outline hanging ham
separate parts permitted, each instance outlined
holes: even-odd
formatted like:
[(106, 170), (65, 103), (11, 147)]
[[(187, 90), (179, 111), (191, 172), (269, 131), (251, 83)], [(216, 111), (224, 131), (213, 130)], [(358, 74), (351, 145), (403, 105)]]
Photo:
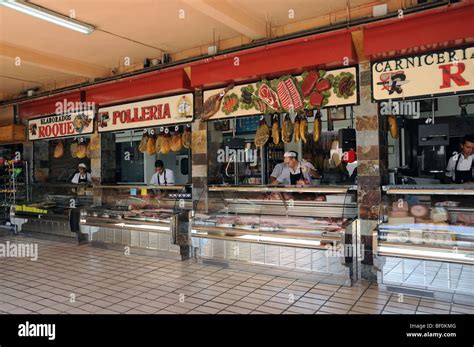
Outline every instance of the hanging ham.
[(270, 130), (264, 118), (263, 120), (260, 120), (259, 125), (257, 129), (255, 139), (255, 143), (257, 147), (262, 147), (268, 140), (270, 136)]
[(55, 159), (61, 158), (64, 154), (64, 144), (60, 139), (56, 145), (54, 149), (53, 155)]

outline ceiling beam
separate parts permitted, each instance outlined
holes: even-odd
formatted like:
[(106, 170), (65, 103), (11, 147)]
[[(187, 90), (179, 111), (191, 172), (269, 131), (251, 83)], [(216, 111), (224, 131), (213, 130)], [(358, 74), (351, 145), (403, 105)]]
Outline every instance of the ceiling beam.
[(110, 71), (107, 68), (70, 59), (33, 50), (13, 45), (9, 43), (0, 42), (0, 57), (15, 59), (20, 58), (22, 63), (27, 63), (28, 65), (32, 65), (51, 70), (78, 76), (90, 78), (103, 77), (110, 75)]
[(220, 0), (183, 0), (183, 2), (202, 13), (238, 32), (252, 39), (266, 38), (266, 27), (265, 23), (251, 16), (247, 13), (243, 11), (238, 7), (228, 2)]

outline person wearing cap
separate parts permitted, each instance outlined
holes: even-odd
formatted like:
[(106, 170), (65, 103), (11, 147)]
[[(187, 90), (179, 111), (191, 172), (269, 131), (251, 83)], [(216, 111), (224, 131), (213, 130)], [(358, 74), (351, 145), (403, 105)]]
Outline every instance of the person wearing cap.
[(298, 153), (294, 151), (289, 151), (284, 153), (284, 163), (286, 166), (272, 184), (276, 185), (277, 184), (288, 183), (292, 185), (306, 185), (311, 184), (312, 178), (313, 177), (317, 178), (319, 176), (313, 165), (307, 161), (298, 161)]
[(79, 172), (74, 175), (71, 181), (71, 183), (76, 184), (88, 184), (92, 182), (91, 175), (91, 174), (87, 172), (87, 167), (84, 163), (80, 163), (78, 166)]

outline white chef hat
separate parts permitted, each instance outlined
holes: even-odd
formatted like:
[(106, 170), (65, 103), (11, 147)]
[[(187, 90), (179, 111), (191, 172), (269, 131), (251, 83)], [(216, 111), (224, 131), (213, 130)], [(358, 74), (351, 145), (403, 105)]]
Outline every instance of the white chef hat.
[(299, 157), (298, 156), (297, 152), (293, 151), (288, 151), (284, 153), (284, 157), (295, 158)]
[(87, 170), (87, 168), (86, 164), (82, 163), (81, 162), (78, 166), (80, 169), (81, 167)]

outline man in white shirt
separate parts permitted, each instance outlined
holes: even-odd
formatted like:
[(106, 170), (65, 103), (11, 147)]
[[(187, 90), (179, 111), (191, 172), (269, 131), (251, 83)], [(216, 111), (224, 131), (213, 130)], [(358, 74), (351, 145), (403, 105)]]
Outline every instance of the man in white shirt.
[(277, 184), (288, 183), (292, 185), (307, 185), (311, 184), (312, 177), (317, 177), (317, 171), (311, 163), (307, 161), (298, 161), (298, 153), (294, 151), (289, 151), (284, 153), (284, 163), (286, 166), (280, 174), (272, 184)]
[(278, 164), (274, 167), (274, 168), (270, 176), (270, 182), (268, 183), (274, 183), (281, 174), (286, 168), (286, 164), (283, 162)]
[(174, 177), (174, 173), (171, 169), (164, 168), (164, 164), (162, 160), (156, 160), (155, 164), (155, 168), (156, 172), (153, 175), (150, 181), (150, 185), (174, 185), (175, 181)]
[(71, 181), (71, 183), (76, 184), (88, 184), (92, 182), (91, 175), (91, 174), (87, 172), (87, 167), (84, 163), (80, 163), (78, 166), (79, 172), (74, 175)]
[(470, 137), (467, 136), (462, 139), (461, 145), (461, 153), (456, 153), (449, 159), (446, 170), (447, 170), (446, 175), (451, 178), (453, 182), (458, 183), (462, 183), (471, 182), (473, 179), (472, 171), (473, 163), (473, 159), (474, 139), (471, 135)]

